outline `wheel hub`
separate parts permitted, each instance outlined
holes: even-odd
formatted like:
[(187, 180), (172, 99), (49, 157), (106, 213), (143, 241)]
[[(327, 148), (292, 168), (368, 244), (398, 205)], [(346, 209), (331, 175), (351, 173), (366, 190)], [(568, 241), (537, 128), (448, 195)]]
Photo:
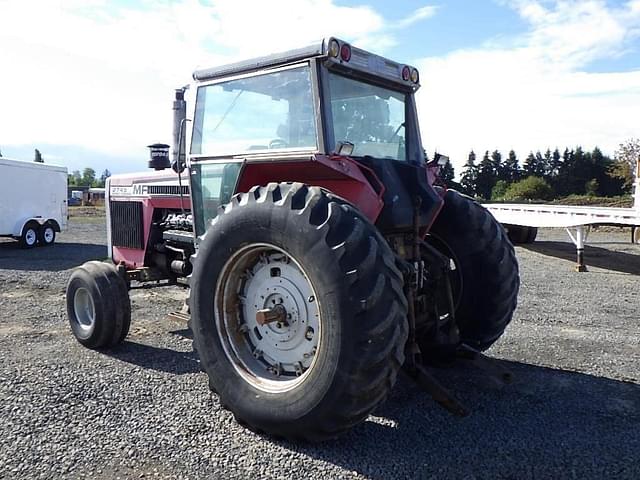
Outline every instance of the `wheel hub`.
[(37, 236), (36, 231), (32, 229), (28, 229), (26, 232), (25, 237), (25, 241), (27, 245), (31, 246), (35, 244), (37, 240)]
[(74, 311), (77, 322), (81, 329), (85, 331), (90, 331), (93, 327), (95, 323), (95, 306), (91, 295), (87, 289), (83, 288), (78, 288), (75, 293), (74, 298)]
[[(227, 279), (223, 294), (218, 286), (218, 295), (223, 295), (222, 300), (225, 314), (222, 323), (219, 309), (217, 313), (217, 325), (227, 353), (240, 373), (251, 383), (266, 391), (279, 391), (293, 388), (312, 367), (320, 339), (320, 313), (314, 290), (303, 270), (289, 255), (274, 246), (249, 246), (229, 261), (222, 278)], [(235, 309), (230, 308), (232, 301), (237, 305)], [(235, 314), (228, 314), (235, 310)]]

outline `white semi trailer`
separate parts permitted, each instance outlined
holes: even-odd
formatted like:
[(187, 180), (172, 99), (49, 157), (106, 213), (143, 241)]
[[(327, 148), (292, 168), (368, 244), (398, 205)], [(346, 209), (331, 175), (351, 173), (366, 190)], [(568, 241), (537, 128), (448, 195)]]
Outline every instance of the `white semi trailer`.
[[(640, 158), (638, 158), (636, 168), (636, 178), (634, 186), (634, 204), (632, 208), (622, 208), (554, 205), (536, 204), (505, 204), (493, 203), (484, 205), (493, 215), (495, 219), (506, 227), (512, 240), (518, 243), (532, 243), (535, 239), (538, 228), (553, 227), (560, 227), (565, 228), (570, 238), (576, 246), (577, 256), (576, 270), (582, 272), (587, 271), (584, 259), (584, 249), (591, 226), (605, 225), (618, 226), (632, 226), (631, 242), (640, 243)], [(575, 228), (575, 235), (571, 232)]]
[(54, 243), (57, 232), (66, 229), (68, 212), (67, 197), (67, 183), (68, 177), (67, 168), (53, 165), (0, 158), (0, 236), (18, 239), (22, 248), (31, 248), (37, 245), (48, 246)]

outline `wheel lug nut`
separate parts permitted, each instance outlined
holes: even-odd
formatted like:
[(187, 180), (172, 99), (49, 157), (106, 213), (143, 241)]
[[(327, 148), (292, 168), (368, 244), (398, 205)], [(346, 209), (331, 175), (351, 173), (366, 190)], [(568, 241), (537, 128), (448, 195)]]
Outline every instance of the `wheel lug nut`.
[(308, 327), (305, 333), (305, 338), (310, 341), (311, 340), (312, 340), (314, 333), (314, 331), (312, 327)]

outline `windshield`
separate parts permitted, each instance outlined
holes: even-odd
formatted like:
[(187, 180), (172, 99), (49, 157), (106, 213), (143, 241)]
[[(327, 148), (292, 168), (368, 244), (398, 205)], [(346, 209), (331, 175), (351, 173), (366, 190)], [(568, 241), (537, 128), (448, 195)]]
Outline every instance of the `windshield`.
[(191, 150), (191, 154), (216, 155), (233, 154), (278, 149), (317, 149), (316, 129), (309, 66), (302, 66), (216, 84), (198, 88)]
[(329, 85), (331, 100), (333, 135), (335, 142), (347, 141), (354, 144), (353, 156), (370, 156), (380, 158), (388, 158), (398, 160), (405, 160), (407, 156), (406, 152), (405, 131), (405, 94), (338, 75), (334, 73), (329, 73)]

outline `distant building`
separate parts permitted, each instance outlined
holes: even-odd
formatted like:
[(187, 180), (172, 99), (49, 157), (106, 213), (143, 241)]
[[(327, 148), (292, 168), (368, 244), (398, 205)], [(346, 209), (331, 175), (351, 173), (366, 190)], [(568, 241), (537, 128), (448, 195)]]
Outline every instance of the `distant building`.
[(68, 186), (68, 198), (70, 206), (79, 205), (87, 206), (89, 205), (100, 206), (105, 204), (105, 188), (97, 188), (85, 186), (78, 186), (74, 185), (72, 186)]
[(90, 205), (98, 206), (102, 206), (105, 202), (105, 188), (89, 188), (88, 193), (88, 201)]

